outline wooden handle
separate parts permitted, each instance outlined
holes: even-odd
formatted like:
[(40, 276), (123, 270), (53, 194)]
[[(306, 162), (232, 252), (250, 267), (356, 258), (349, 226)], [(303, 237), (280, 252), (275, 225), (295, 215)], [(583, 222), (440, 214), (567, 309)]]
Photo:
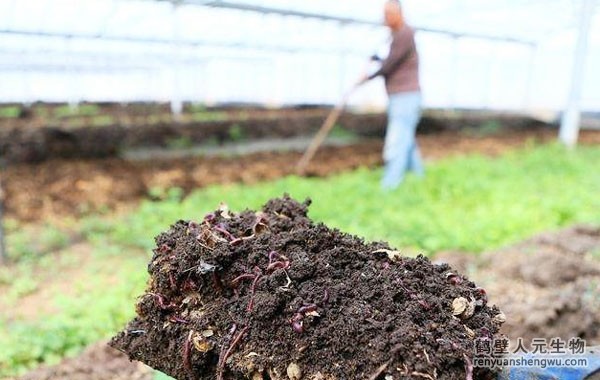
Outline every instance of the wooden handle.
[(334, 126), (344, 109), (348, 98), (354, 89), (354, 87), (346, 93), (338, 105), (336, 105), (328, 115), (325, 121), (311, 142), (309, 146), (296, 166), (296, 172), (302, 176), (305, 172), (306, 168), (329, 133)]

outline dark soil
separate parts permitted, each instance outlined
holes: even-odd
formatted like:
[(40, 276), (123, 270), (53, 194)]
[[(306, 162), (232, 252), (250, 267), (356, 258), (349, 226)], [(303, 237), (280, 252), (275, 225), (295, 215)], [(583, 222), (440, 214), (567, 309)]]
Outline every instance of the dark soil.
[[(154, 159), (150, 161), (125, 161), (117, 158), (89, 160), (52, 160), (36, 164), (22, 164), (10, 166), (2, 171), (2, 184), (5, 195), (5, 211), (8, 216), (24, 221), (48, 220), (68, 216), (79, 216), (87, 213), (133, 206), (141, 199), (149, 197), (149, 189), (179, 187), (186, 193), (207, 185), (237, 182), (250, 183), (278, 178), (292, 173), (301, 154), (296, 152), (265, 152), (236, 157), (191, 157), (183, 159)], [(519, 148), (529, 142), (540, 143), (556, 140), (556, 130), (536, 130), (508, 131), (486, 135), (474, 135), (457, 131), (449, 131), (419, 136), (418, 140), (426, 160), (437, 159), (454, 155), (476, 153), (488, 155), (498, 155), (509, 149)], [(308, 167), (311, 175), (324, 176), (362, 166), (373, 167), (381, 164), (382, 143), (378, 141), (367, 141), (349, 146), (339, 147), (323, 147)], [(600, 144), (600, 131), (582, 131), (580, 138), (581, 144)]]
[[(168, 148), (178, 143), (200, 145), (222, 144), (226, 142), (235, 142), (241, 139), (284, 138), (313, 135), (323, 122), (327, 114), (326, 109), (318, 112), (281, 112), (277, 118), (265, 116), (212, 121), (176, 123), (172, 121), (131, 126), (121, 124), (105, 126), (84, 126), (73, 128), (54, 126), (48, 126), (37, 128), (29, 128), (22, 126), (0, 128), (0, 159), (12, 164), (40, 162), (59, 158), (72, 159), (117, 157), (121, 151), (134, 148), (151, 147)], [(365, 136), (381, 135), (385, 127), (385, 114), (355, 114), (347, 113), (341, 117), (340, 122), (346, 130)]]
[(600, 227), (576, 226), (557, 232), (547, 232), (515, 245), (487, 253), (481, 259), (480, 268), (474, 278), (483, 283), (493, 296), (492, 301), (501, 306), (507, 317), (507, 322), (503, 327), (506, 334), (513, 340), (522, 337), (526, 343), (535, 338), (545, 338), (549, 340), (556, 337), (566, 340), (578, 337), (586, 340), (588, 346), (600, 345)]
[[(256, 108), (221, 108), (207, 109), (199, 114), (187, 111), (177, 121), (170, 115), (164, 105), (156, 104), (122, 106), (99, 104), (92, 115), (52, 116), (56, 110), (51, 106), (42, 111), (41, 105), (17, 118), (0, 118), (0, 160), (13, 164), (40, 162), (53, 159), (81, 159), (117, 157), (124, 150), (146, 147), (171, 147), (178, 144), (210, 145), (247, 139), (284, 138), (313, 135), (331, 110), (327, 107), (289, 108), (274, 109)], [(419, 133), (471, 129), (486, 133), (491, 131), (511, 129), (551, 129), (552, 125), (524, 115), (494, 112), (426, 110), (418, 126)], [(386, 115), (382, 113), (359, 113), (348, 111), (341, 115), (338, 125), (359, 136), (382, 137), (385, 131)]]
[[(488, 307), (485, 291), (451, 269), (447, 264), (433, 265), (424, 257), (411, 258), (401, 257), (385, 243), (366, 243), (361, 239), (313, 222), (307, 218), (308, 200), (302, 204), (286, 197), (269, 201), (261, 212), (247, 211), (234, 215), (223, 209), (207, 215), (201, 223), (180, 221), (156, 238), (157, 246), (148, 268), (151, 277), (146, 293), (138, 299), (137, 317), (110, 343), (130, 356), (178, 379), (382, 379), (386, 377), (410, 379), (436, 378), (440, 379), (493, 378), (493, 374), (469, 365), (475, 338), (493, 338), (499, 329), (500, 311), (495, 307)], [(461, 297), (469, 306), (459, 310), (455, 301)]]
[(588, 346), (600, 346), (600, 228), (592, 226), (578, 225), (561, 230), (542, 233), (522, 242), (478, 255), (464, 252), (442, 252), (435, 255), (433, 262), (445, 262), (462, 271), (468, 273), (469, 277), (490, 292), (490, 301), (499, 306), (507, 317), (507, 321), (500, 331), (510, 338), (514, 348), (518, 338), (523, 338), (524, 345), (528, 346), (534, 338), (550, 340), (557, 337), (566, 341), (572, 338), (580, 338), (586, 340)]

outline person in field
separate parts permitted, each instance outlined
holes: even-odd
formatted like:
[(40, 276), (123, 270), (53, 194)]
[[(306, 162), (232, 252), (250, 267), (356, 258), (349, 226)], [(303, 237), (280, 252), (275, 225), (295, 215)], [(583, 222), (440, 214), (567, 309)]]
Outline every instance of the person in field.
[(414, 30), (405, 22), (400, 2), (396, 0), (388, 0), (385, 4), (385, 24), (391, 31), (391, 44), (388, 56), (382, 60), (380, 68), (372, 74), (363, 77), (361, 84), (379, 76), (384, 77), (386, 90), (389, 98), (388, 111), (388, 119), (383, 156), (385, 164), (384, 174), (381, 185), (385, 189), (394, 189), (401, 183), (407, 171), (412, 171), (419, 176), (424, 176), (424, 170), (421, 155), (415, 139), (416, 129), (421, 113), (421, 96), (419, 80), (419, 58), (414, 37)]

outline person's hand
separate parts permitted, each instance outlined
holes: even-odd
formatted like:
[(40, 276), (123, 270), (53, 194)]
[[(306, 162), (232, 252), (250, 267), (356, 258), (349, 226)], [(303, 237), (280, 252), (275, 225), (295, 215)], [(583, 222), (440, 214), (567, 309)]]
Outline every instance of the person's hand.
[(369, 75), (365, 74), (363, 74), (357, 82), (356, 85), (357, 87), (362, 85), (368, 81), (370, 80)]

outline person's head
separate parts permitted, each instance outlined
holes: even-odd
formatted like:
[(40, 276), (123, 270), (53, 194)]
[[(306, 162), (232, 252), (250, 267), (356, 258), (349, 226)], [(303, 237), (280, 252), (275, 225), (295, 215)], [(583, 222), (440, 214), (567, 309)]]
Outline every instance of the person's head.
[(395, 30), (401, 29), (404, 25), (405, 21), (403, 15), (400, 2), (397, 0), (387, 0), (385, 4), (384, 13), (385, 25), (389, 27), (390, 29)]

